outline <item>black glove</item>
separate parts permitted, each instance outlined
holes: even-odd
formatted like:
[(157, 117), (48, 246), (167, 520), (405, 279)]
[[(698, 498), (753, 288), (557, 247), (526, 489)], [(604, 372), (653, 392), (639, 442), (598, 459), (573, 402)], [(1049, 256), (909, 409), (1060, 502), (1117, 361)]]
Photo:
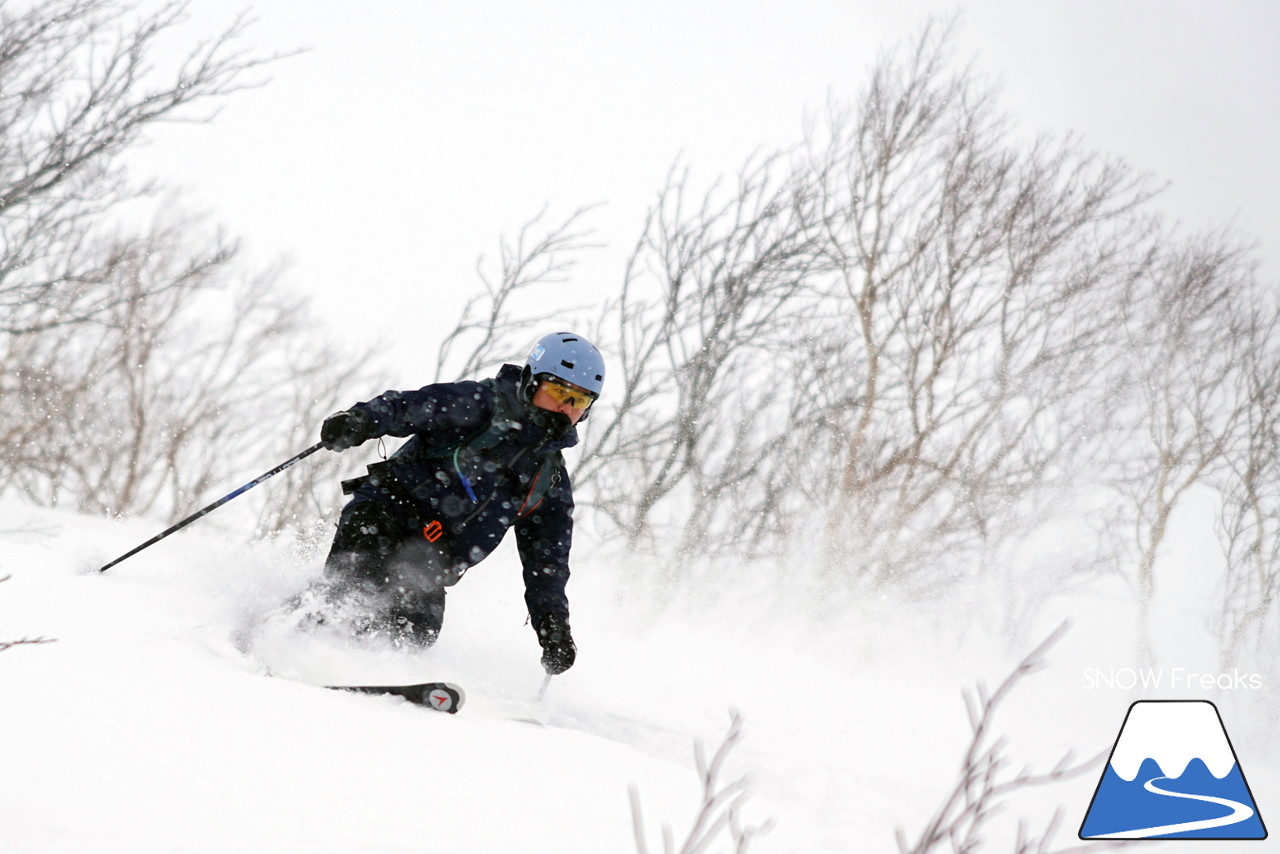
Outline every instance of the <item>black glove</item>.
[(543, 650), (541, 662), (546, 672), (551, 675), (561, 674), (572, 666), (576, 658), (576, 647), (572, 638), (568, 622), (559, 616), (553, 614), (547, 616), (536, 626), (539, 642)]
[(327, 450), (342, 451), (361, 444), (375, 435), (376, 431), (372, 416), (362, 410), (354, 409), (338, 412), (330, 416), (323, 422), (320, 438)]

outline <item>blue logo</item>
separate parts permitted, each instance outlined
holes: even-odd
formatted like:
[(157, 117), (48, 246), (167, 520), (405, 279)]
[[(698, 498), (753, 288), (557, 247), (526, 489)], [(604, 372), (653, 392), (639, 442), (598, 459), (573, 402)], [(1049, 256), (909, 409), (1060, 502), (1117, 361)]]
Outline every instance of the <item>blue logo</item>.
[(1130, 707), (1078, 835), (1083, 840), (1126, 839), (1170, 839), (1261, 840), (1268, 835), (1215, 704), (1207, 701), (1138, 701)]

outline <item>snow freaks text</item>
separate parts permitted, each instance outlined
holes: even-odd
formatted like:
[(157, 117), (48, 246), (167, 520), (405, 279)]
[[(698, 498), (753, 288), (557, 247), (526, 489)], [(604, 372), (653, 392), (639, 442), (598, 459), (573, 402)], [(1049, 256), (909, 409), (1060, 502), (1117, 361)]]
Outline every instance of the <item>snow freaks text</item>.
[(1177, 691), (1245, 690), (1250, 691), (1261, 690), (1264, 686), (1262, 675), (1255, 673), (1245, 673), (1236, 668), (1230, 672), (1208, 673), (1194, 671), (1183, 667), (1161, 668), (1084, 668), (1082, 676), (1082, 686), (1084, 690), (1129, 690), (1140, 688), (1149, 691), (1169, 690)]

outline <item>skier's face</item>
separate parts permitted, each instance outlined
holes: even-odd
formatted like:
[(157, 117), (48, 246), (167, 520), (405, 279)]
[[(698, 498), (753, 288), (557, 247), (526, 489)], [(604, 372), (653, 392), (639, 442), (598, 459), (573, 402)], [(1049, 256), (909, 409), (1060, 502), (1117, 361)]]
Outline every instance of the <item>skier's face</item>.
[(570, 423), (575, 425), (590, 406), (593, 399), (589, 392), (574, 384), (563, 381), (544, 379), (538, 385), (531, 402), (540, 409), (562, 414), (569, 419)]

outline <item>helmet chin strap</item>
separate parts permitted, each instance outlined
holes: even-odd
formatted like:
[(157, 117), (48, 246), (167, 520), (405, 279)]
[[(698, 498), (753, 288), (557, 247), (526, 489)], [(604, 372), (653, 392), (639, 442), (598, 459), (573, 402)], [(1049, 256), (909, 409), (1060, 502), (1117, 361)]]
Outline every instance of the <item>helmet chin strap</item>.
[(521, 402), (527, 406), (532, 406), (532, 399), (537, 387), (537, 382), (534, 380), (531, 367), (525, 364), (522, 371), (519, 383), (517, 387), (518, 397)]

